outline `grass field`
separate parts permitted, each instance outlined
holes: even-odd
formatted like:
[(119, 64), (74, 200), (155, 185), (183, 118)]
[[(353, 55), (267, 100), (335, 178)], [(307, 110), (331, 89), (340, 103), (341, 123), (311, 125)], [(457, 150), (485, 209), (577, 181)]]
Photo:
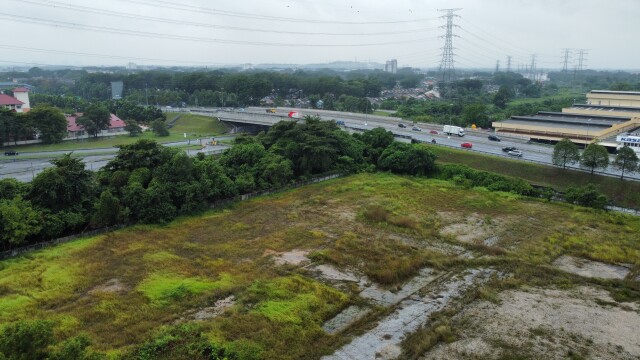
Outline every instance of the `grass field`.
[[(477, 266), (490, 266), (514, 273), (508, 283), (510, 287), (537, 284), (570, 286), (579, 281), (544, 269), (559, 255), (571, 255), (611, 263), (625, 263), (640, 271), (640, 219), (478, 189), (466, 189), (441, 180), (395, 176), (387, 174), (361, 174), (256, 199), (198, 216), (177, 220), (166, 226), (137, 226), (104, 235), (76, 241), (0, 262), (0, 324), (23, 319), (46, 319), (54, 322), (56, 338), (60, 340), (85, 332), (94, 342), (92, 348), (115, 357), (152, 336), (160, 327), (193, 321), (193, 314), (232, 294), (236, 301), (222, 316), (198, 321), (209, 341), (233, 350), (248, 359), (318, 359), (348, 341), (349, 335), (369, 328), (380, 310), (338, 337), (326, 334), (320, 326), (348, 305), (364, 303), (354, 287), (335, 287), (318, 279), (302, 267), (275, 264), (273, 256), (296, 249), (309, 251), (314, 264), (325, 264), (364, 275), (389, 290), (416, 275), (425, 266), (450, 272)], [(434, 245), (463, 247), (478, 255), (466, 260), (435, 249)], [(611, 292), (623, 291), (626, 297), (638, 302), (640, 289), (619, 282), (611, 283)], [(478, 241), (466, 240), (445, 230), (469, 224), (469, 236), (480, 236)], [(483, 245), (483, 235), (500, 237), (499, 244)], [(485, 291), (500, 291), (499, 286)]]
[[(227, 127), (215, 118), (188, 114), (183, 114), (172, 129), (170, 129), (170, 135), (166, 137), (158, 137), (152, 131), (147, 131), (137, 137), (131, 137), (126, 135), (65, 141), (57, 144), (44, 144), (13, 146), (7, 147), (15, 150), (21, 153), (29, 152), (74, 150), (83, 149), (108, 148), (118, 145), (125, 145), (133, 143), (141, 139), (149, 139), (154, 140), (160, 143), (165, 143), (185, 140), (184, 133), (188, 134), (186, 139), (196, 139), (208, 137), (221, 134), (227, 132)], [(171, 119), (176, 115), (173, 113), (167, 113), (168, 118)]]
[(622, 181), (618, 178), (605, 176), (570, 170), (564, 170), (559, 167), (530, 163), (493, 156), (437, 146), (424, 145), (429, 147), (438, 157), (438, 162), (445, 163), (456, 163), (463, 164), (476, 169), (483, 170), (520, 178), (534, 184), (552, 187), (562, 192), (571, 186), (583, 186), (593, 182), (607, 197), (613, 200), (616, 205), (640, 210), (640, 181)]

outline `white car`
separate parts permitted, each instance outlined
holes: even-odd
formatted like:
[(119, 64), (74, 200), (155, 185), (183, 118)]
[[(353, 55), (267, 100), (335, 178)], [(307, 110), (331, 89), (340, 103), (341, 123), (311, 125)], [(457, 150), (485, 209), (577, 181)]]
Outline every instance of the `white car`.
[(518, 150), (512, 150), (507, 153), (507, 154), (511, 156), (520, 157), (524, 156), (523, 155), (522, 151)]

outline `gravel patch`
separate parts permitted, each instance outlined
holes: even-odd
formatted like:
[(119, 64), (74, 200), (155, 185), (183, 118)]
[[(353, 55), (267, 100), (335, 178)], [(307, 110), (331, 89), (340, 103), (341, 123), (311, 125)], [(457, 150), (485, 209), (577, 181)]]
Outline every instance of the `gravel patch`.
[(561, 256), (553, 262), (553, 265), (562, 270), (571, 273), (585, 277), (593, 278), (612, 279), (624, 279), (630, 271), (627, 267), (616, 265), (612, 265), (594, 261), (568, 256)]
[(498, 296), (501, 303), (477, 302), (468, 306), (452, 319), (452, 323), (457, 332), (459, 340), (449, 344), (439, 344), (421, 358), (422, 360), (451, 359), (488, 359), (503, 358), (508, 355), (517, 358), (546, 359), (566, 359), (571, 354), (578, 354), (586, 359), (640, 359), (640, 344), (638, 333), (640, 326), (639, 306), (634, 303), (616, 304), (607, 291), (589, 287), (581, 287), (573, 290), (540, 289), (535, 288), (528, 291), (516, 290), (505, 291)]
[(338, 350), (332, 355), (323, 357), (324, 360), (337, 360), (350, 359), (354, 360), (377, 359), (394, 359), (401, 355), (400, 345), (405, 336), (417, 330), (428, 322), (429, 317), (434, 313), (443, 309), (476, 283), (488, 278), (494, 271), (488, 270), (472, 270), (463, 276), (449, 279), (443, 283), (436, 289), (423, 296), (415, 294), (401, 301), (394, 312), (381, 320), (375, 328), (356, 338), (350, 343)]

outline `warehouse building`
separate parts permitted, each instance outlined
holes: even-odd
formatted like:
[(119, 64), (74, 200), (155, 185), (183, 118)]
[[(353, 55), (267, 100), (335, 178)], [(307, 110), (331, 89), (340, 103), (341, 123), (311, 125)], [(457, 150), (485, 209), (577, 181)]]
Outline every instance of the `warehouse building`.
[(634, 134), (640, 133), (640, 92), (631, 92), (594, 90), (587, 94), (587, 104), (576, 104), (559, 112), (540, 112), (536, 115), (524, 116), (513, 116), (505, 121), (493, 122), (493, 126), (497, 132), (516, 134), (533, 140), (550, 141), (557, 141), (563, 138), (567, 138), (578, 144), (588, 144), (594, 141), (598, 141), (603, 145), (612, 149), (618, 148), (623, 144), (621, 139), (627, 139)]

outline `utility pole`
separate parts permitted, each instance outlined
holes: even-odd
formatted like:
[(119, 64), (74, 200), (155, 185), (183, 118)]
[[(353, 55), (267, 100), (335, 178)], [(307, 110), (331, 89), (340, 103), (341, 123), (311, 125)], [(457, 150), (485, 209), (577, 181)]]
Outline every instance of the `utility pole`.
[(437, 10), (446, 14), (440, 17), (446, 19), (446, 25), (440, 27), (446, 29), (445, 36), (440, 36), (446, 40), (443, 48), (441, 64), (439, 70), (442, 74), (443, 81), (451, 82), (454, 77), (455, 77), (453, 45), (452, 40), (455, 35), (453, 33), (453, 27), (458, 25), (453, 24), (454, 17), (461, 17), (455, 14), (456, 11), (463, 10), (460, 8), (455, 8), (451, 9), (439, 9)]
[(510, 72), (511, 72), (511, 66), (512, 56), (508, 55), (510, 56), (507, 56), (507, 70), (505, 71)]
[(569, 59), (571, 58), (570, 52), (571, 54), (571, 49), (567, 48), (566, 48), (564, 49), (563, 50), (563, 65), (562, 72), (567, 72), (568, 70)]
[(500, 60), (497, 60), (496, 63), (495, 71), (496, 73), (500, 71)]

